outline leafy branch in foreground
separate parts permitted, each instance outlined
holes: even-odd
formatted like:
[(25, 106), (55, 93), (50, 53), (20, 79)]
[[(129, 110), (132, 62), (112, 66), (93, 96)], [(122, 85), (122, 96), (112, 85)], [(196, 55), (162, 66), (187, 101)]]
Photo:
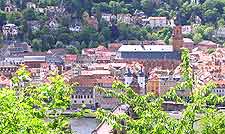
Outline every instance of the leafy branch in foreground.
[[(125, 129), (126, 132), (130, 134), (163, 134), (167, 133), (178, 134), (188, 134), (201, 133), (205, 134), (220, 133), (225, 133), (225, 114), (217, 109), (216, 105), (224, 102), (224, 97), (220, 97), (215, 94), (213, 94), (211, 90), (216, 86), (211, 82), (201, 86), (196, 84), (194, 89), (194, 81), (192, 77), (192, 71), (190, 66), (189, 55), (188, 50), (184, 49), (182, 56), (182, 61), (181, 65), (182, 69), (181, 73), (184, 80), (184, 82), (180, 83), (169, 91), (168, 93), (162, 96), (155, 96), (154, 94), (148, 93), (147, 95), (141, 96), (137, 94), (129, 87), (121, 82), (115, 82), (113, 85), (111, 90), (107, 89), (99, 88), (98, 89), (105, 93), (117, 98), (123, 104), (129, 105), (130, 109), (136, 116), (136, 118), (133, 118), (128, 115), (129, 114), (117, 115), (105, 112), (104, 110), (98, 109), (97, 114), (99, 119), (106, 121), (113, 126), (114, 129), (120, 130)], [(165, 111), (163, 111), (162, 106), (163, 102), (167, 100), (183, 103), (186, 108), (182, 112), (179, 118), (172, 117)], [(177, 91), (181, 89), (189, 90), (191, 92), (190, 101), (188, 101), (177, 95)], [(125, 120), (125, 125), (121, 125), (120, 120)]]
[(29, 78), (30, 74), (23, 65), (16, 73), (16, 75), (12, 78), (13, 86), (14, 87), (1, 89), (0, 94), (0, 133), (5, 134), (15, 134), (19, 133), (28, 134), (32, 133), (37, 134), (45, 134), (49, 133), (54, 134), (67, 133), (71, 133), (68, 122), (67, 118), (62, 115), (62, 112), (66, 110), (70, 105), (70, 98), (73, 91), (72, 87), (64, 83), (64, 81), (62, 77), (58, 75), (49, 78), (50, 83), (44, 84), (37, 84), (37, 85), (29, 83)]

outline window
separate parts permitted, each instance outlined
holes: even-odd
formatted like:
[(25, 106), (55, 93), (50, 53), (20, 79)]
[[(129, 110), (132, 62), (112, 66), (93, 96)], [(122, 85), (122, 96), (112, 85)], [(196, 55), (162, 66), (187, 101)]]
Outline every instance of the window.
[(90, 105), (92, 102), (93, 101), (89, 101)]
[(77, 103), (76, 99), (75, 101), (74, 99), (74, 103)]
[(84, 101), (81, 102), (84, 103)]

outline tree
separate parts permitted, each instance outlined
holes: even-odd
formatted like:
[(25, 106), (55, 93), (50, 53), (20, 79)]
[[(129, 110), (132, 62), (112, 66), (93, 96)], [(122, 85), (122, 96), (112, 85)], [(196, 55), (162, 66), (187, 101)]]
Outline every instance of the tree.
[(220, 27), (224, 27), (225, 23), (225, 21), (222, 17), (219, 21), (218, 19), (217, 26)]
[[(99, 119), (102, 119), (111, 125), (114, 129), (122, 131), (127, 133), (138, 134), (166, 134), (164, 133), (183, 134), (188, 133), (192, 134), (197, 133), (223, 133), (225, 130), (224, 126), (225, 124), (225, 113), (218, 110), (214, 105), (224, 102), (224, 97), (220, 97), (212, 93), (212, 89), (216, 86), (212, 83), (208, 83), (202, 86), (196, 85), (197, 89), (194, 89), (193, 83), (197, 83), (192, 79), (192, 70), (190, 67), (190, 62), (188, 50), (184, 49), (182, 56), (181, 71), (184, 82), (178, 84), (164, 95), (162, 96), (156, 96), (150, 93), (146, 95), (142, 96), (137, 94), (128, 86), (118, 81), (113, 84), (112, 89), (104, 89), (99, 87), (95, 87), (108, 95), (118, 98), (121, 103), (125, 104), (129, 107), (127, 112), (123, 114), (112, 114), (98, 108), (97, 114)], [(181, 114), (181, 117), (177, 119), (171, 116), (165, 111), (163, 111), (162, 107), (163, 101), (173, 101), (176, 103), (182, 103), (186, 107)], [(189, 101), (177, 95), (177, 91), (184, 90), (190, 92), (190, 99)], [(195, 127), (197, 123), (199, 126)]]
[(6, 16), (5, 12), (4, 12), (0, 10), (0, 26), (2, 26), (6, 21)]
[(79, 50), (74, 46), (71, 45), (66, 48), (66, 49), (69, 54), (79, 54)]
[(32, 49), (35, 51), (41, 51), (42, 44), (42, 40), (38, 39), (33, 39), (32, 42)]
[(110, 9), (111, 7), (111, 12), (116, 15), (121, 12), (121, 8), (122, 8), (119, 2), (114, 1), (110, 1), (109, 3)]
[[(1, 107), (0, 111), (0, 119), (1, 121), (0, 130), (2, 134), (15, 133), (22, 133), (26, 134), (33, 133), (50, 133), (54, 134), (63, 133), (71, 133), (71, 130), (69, 128), (68, 122), (62, 113), (64, 111), (69, 107), (70, 103), (70, 97), (73, 92), (73, 88), (65, 83), (62, 77), (58, 75), (49, 78), (50, 82), (47, 84), (30, 84), (29, 81), (30, 77), (30, 73), (25, 69), (25, 66), (22, 66), (16, 73), (12, 80), (13, 86), (9, 88), (5, 88), (1, 89), (0, 94)], [(50, 119), (47, 122), (46, 119)], [(22, 87), (19, 85), (23, 85)]]
[(29, 8), (24, 10), (23, 11), (23, 17), (26, 19), (24, 20), (32, 21), (30, 20), (35, 20), (36, 18), (35, 11), (33, 9)]
[(193, 37), (193, 40), (195, 44), (197, 44), (203, 40), (203, 36), (199, 33), (195, 33)]
[(63, 42), (61, 41), (57, 41), (55, 47), (58, 48), (63, 48), (64, 46)]
[(142, 8), (143, 6), (143, 10), (147, 15), (151, 16), (153, 14), (155, 7), (153, 0), (142, 0), (141, 2)]

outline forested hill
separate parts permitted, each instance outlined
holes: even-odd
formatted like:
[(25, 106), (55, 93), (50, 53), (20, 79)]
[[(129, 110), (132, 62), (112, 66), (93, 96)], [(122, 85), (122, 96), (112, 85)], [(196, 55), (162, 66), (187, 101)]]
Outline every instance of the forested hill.
[[(181, 15), (181, 25), (189, 25), (194, 23), (197, 15), (201, 20), (202, 26), (200, 29), (208, 28), (207, 34), (219, 27), (224, 26), (225, 22), (224, 20), (225, 16), (225, 0), (10, 0), (0, 0), (0, 26), (1, 26), (7, 23), (11, 23), (16, 24), (19, 28), (19, 32), (17, 36), (12, 38), (6, 38), (9, 39), (26, 41), (32, 44), (33, 49), (37, 51), (42, 51), (47, 50), (50, 48), (63, 47), (67, 47), (73, 51), (73, 53), (78, 53), (82, 48), (91, 47), (95, 47), (99, 44), (105, 45), (110, 42), (131, 39), (143, 40), (148, 39), (152, 40), (163, 39), (167, 44), (171, 34), (164, 33), (165, 37), (161, 38), (157, 30), (141, 25), (126, 25), (122, 23), (109, 24), (108, 22), (102, 19), (102, 14), (111, 14), (116, 16), (119, 14), (131, 14), (132, 16), (136, 13), (144, 13), (145, 16), (160, 16), (167, 17), (168, 20), (172, 19), (176, 16), (176, 12), (179, 11)], [(218, 42), (224, 42), (219, 39), (213, 39), (210, 33), (205, 35), (204, 31), (197, 35), (189, 35), (187, 36), (198, 41), (204, 39), (214, 40)], [(96, 28), (91, 27), (85, 23), (84, 16), (86, 13), (89, 17), (94, 16), (98, 22), (90, 21), (96, 23)], [(7, 3), (14, 5), (17, 10), (10, 12), (4, 12)], [(53, 13), (44, 13), (49, 6), (57, 7)], [(27, 8), (29, 2), (35, 5), (35, 8)], [(6, 40), (1, 33), (0, 38), (1, 41)], [(57, 26), (57, 28), (51, 28), (51, 26)], [(32, 27), (36, 26), (36, 30)], [(163, 31), (169, 31), (167, 29)]]

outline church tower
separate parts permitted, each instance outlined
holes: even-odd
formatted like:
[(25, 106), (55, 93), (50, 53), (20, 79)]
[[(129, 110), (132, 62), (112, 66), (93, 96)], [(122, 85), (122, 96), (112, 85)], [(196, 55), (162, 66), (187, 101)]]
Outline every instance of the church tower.
[(176, 25), (173, 29), (172, 39), (173, 39), (172, 43), (173, 47), (173, 50), (176, 51), (180, 51), (183, 46), (183, 42), (182, 27), (180, 18), (180, 14), (181, 13), (177, 12), (175, 25)]

